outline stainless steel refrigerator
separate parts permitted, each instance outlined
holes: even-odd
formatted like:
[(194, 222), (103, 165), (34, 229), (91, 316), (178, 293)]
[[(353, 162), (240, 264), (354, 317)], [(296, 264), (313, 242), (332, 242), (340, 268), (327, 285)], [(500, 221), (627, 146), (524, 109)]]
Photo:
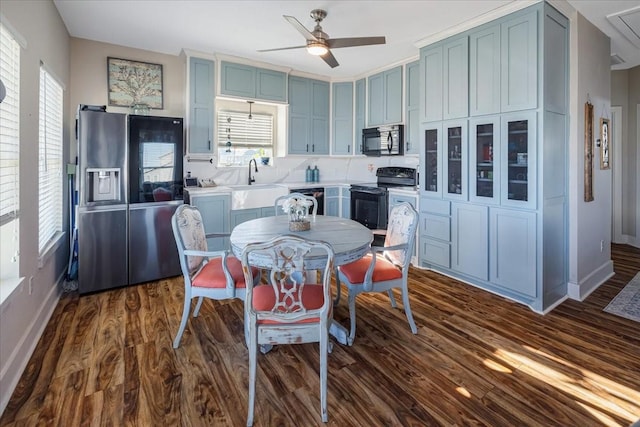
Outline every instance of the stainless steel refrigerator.
[(128, 245), (129, 261), (129, 284), (141, 283), (181, 274), (177, 248), (171, 227), (171, 218), (177, 207), (183, 203), (183, 118), (129, 115), (129, 241)]
[(77, 121), (79, 193), (78, 210), (78, 288), (82, 294), (179, 275), (180, 269), (176, 245), (172, 233), (170, 221), (174, 211), (182, 202), (182, 174), (183, 126), (181, 118), (134, 116), (106, 112), (90, 107), (80, 106)]
[(116, 114), (84, 109), (82, 105), (78, 113), (78, 166), (79, 188), (78, 211), (78, 285), (80, 294), (128, 285), (128, 264), (127, 243), (128, 239), (127, 220), (127, 137), (127, 116), (123, 114)]

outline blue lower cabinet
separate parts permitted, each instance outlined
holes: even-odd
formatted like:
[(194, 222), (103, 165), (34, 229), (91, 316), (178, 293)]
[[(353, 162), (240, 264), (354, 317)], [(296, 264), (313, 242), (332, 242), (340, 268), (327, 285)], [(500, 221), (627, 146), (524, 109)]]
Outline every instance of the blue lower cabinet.
[(536, 285), (536, 251), (537, 247), (536, 236), (536, 213), (516, 210), (497, 208), (491, 208), (490, 213), (490, 281), (495, 284), (517, 294), (527, 297), (534, 298), (538, 297)]
[[(222, 195), (191, 195), (191, 205), (197, 207), (201, 214), (204, 228), (206, 234), (225, 233), (230, 233), (230, 197), (227, 193)], [(207, 239), (208, 249), (209, 251), (225, 250), (229, 248), (229, 237), (215, 237)]]
[(456, 271), (483, 280), (488, 280), (488, 260), (489, 256), (488, 221), (488, 208), (485, 206), (462, 203), (452, 203), (452, 245), (451, 268)]

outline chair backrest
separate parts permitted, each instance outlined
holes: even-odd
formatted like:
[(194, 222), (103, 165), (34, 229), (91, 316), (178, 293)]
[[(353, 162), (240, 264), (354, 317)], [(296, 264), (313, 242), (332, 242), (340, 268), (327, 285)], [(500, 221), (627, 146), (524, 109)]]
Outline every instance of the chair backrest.
[(317, 211), (318, 207), (318, 203), (315, 197), (302, 194), (303, 193), (290, 193), (290, 194), (278, 197), (275, 202), (275, 216), (287, 214), (283, 209), (284, 201), (291, 200), (306, 200), (312, 202), (312, 208), (309, 213), (315, 218)]
[[(263, 320), (282, 323), (298, 322), (311, 319), (327, 319), (332, 305), (331, 290), (331, 276), (334, 254), (332, 247), (326, 242), (308, 240), (292, 235), (283, 235), (266, 242), (246, 245), (241, 258), (247, 286), (246, 290), (245, 311), (252, 322)], [(259, 285), (259, 300), (254, 298), (256, 295), (252, 273), (249, 267), (252, 256), (259, 256), (262, 262), (269, 258), (271, 269), (262, 277), (267, 279), (267, 285)], [(305, 271), (304, 258), (309, 255), (326, 257), (326, 264), (320, 273), (322, 278), (321, 289), (315, 284), (307, 284), (309, 274), (317, 274), (316, 271)], [(309, 288), (315, 286), (314, 290)], [(271, 292), (266, 291), (270, 288)]]
[(412, 256), (415, 242), (415, 236), (418, 223), (418, 213), (408, 202), (403, 202), (393, 206), (389, 214), (387, 230), (384, 245), (385, 247), (403, 244), (407, 244), (407, 248), (400, 250), (385, 251), (385, 255), (390, 261), (399, 266), (403, 267), (408, 266)]
[(207, 241), (201, 214), (197, 208), (190, 205), (185, 204), (178, 207), (172, 217), (171, 222), (174, 235), (180, 258), (180, 261), (183, 273), (190, 274), (200, 267), (203, 261), (203, 256), (186, 256), (184, 253), (185, 250), (207, 251)]

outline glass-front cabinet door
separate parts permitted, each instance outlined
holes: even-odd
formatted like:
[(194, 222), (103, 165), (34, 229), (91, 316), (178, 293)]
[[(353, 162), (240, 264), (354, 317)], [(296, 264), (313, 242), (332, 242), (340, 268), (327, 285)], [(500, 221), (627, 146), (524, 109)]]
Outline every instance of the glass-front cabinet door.
[(490, 204), (498, 204), (500, 200), (499, 194), (500, 172), (499, 164), (500, 154), (500, 120), (498, 116), (491, 116), (478, 119), (473, 119), (469, 121), (470, 142), (469, 144), (470, 150), (469, 154), (470, 200)]
[(442, 126), (439, 121), (438, 123), (429, 123), (421, 125), (421, 134), (423, 139), (424, 155), (423, 168), (421, 176), (421, 185), (422, 193), (429, 196), (442, 196), (441, 172), (442, 168), (442, 147), (441, 140)]
[(443, 174), (445, 185), (443, 194), (446, 198), (466, 200), (468, 192), (467, 185), (467, 171), (466, 167), (467, 161), (467, 125), (466, 121), (448, 121), (443, 123), (443, 132), (445, 140), (445, 150)]
[(503, 143), (502, 164), (504, 168), (501, 179), (501, 199), (503, 205), (508, 205), (535, 208), (536, 182), (536, 112), (516, 113), (502, 116), (502, 139)]

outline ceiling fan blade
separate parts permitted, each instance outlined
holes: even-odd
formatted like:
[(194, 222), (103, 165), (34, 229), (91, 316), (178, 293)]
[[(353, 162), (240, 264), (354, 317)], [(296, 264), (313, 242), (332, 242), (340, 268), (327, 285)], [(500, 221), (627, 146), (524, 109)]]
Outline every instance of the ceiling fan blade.
[(300, 23), (295, 17), (291, 16), (283, 15), (284, 18), (300, 32), (303, 36), (307, 40), (317, 41), (317, 38)]
[(386, 40), (384, 36), (379, 36), (375, 37), (364, 37), (342, 38), (331, 39), (325, 40), (330, 48), (339, 48), (357, 46), (359, 46), (385, 44)]
[(339, 64), (336, 59), (331, 52), (332, 51), (328, 51), (328, 52), (320, 57), (332, 68), (336, 68)]
[(257, 50), (257, 52), (265, 52), (276, 51), (285, 50), (302, 48), (306, 48), (308, 46), (304, 45), (300, 45), (302, 46), (293, 46), (289, 47), (277, 48), (269, 49)]

